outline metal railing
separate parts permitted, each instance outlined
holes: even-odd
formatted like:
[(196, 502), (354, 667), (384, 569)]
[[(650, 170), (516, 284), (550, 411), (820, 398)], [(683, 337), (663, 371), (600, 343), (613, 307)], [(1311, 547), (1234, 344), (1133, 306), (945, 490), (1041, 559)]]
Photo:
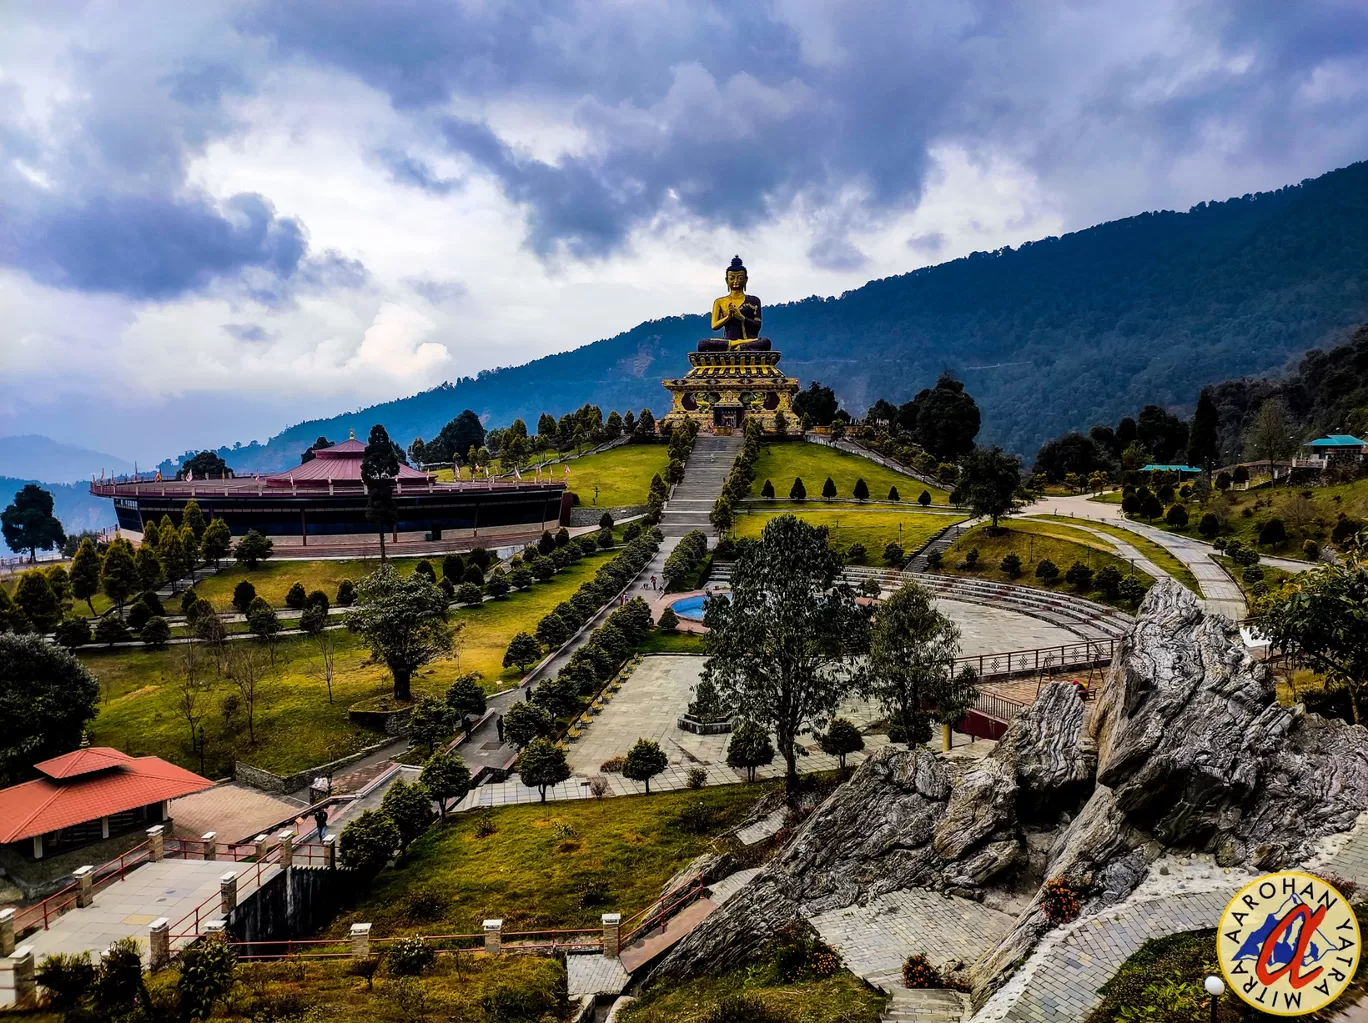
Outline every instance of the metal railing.
[(1118, 639), (1090, 640), (1056, 646), (958, 657), (954, 662), (957, 669), (967, 665), (975, 670), (980, 679), (1076, 669), (1086, 667), (1099, 667), (1109, 664), (1115, 656)]

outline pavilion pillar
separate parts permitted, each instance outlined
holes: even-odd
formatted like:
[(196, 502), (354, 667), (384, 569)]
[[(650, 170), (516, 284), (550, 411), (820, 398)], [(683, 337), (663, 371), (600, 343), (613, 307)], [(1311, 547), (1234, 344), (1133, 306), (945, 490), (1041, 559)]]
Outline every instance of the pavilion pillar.
[(73, 871), (73, 875), (76, 879), (78, 886), (76, 904), (77, 908), (86, 908), (93, 904), (93, 866), (85, 865)]
[(484, 939), (484, 951), (489, 954), (497, 954), (501, 953), (503, 919), (487, 919), (483, 921)]
[(108, 839), (110, 836), (109, 816), (102, 816), (100, 820), (102, 835), (102, 839)]
[(44, 854), (43, 843), (43, 838), (41, 834), (39, 835), (34, 835), (32, 839), (33, 847), (33, 854), (35, 859), (42, 859)]
[(153, 921), (149, 926), (149, 968), (154, 971), (162, 968), (170, 963), (170, 951), (169, 919), (164, 916)]
[(307, 546), (307, 527), (305, 511), (301, 506), (300, 512), (301, 546)]

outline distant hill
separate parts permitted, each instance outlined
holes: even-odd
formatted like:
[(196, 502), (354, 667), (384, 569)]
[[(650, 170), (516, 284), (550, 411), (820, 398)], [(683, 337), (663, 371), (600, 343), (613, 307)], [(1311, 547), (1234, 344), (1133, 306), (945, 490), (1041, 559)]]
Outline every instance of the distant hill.
[[(879, 280), (836, 298), (815, 298), (765, 308), (765, 332), (784, 354), (783, 366), (805, 384), (815, 378), (833, 387), (846, 407), (859, 414), (878, 397), (905, 401), (948, 368), (964, 380), (985, 413), (981, 439), (1029, 456), (1043, 440), (1083, 423), (1112, 422), (1151, 401), (1186, 412), (1203, 385), (1278, 369), (1309, 349), (1342, 341), (1345, 329), (1368, 318), (1368, 163), (1358, 163), (1291, 187), (1197, 206), (1187, 212), (1155, 212)], [(320, 433), (336, 440), (381, 421), (405, 445), (416, 435), (429, 437), (466, 406), (500, 426), (520, 415), (532, 425), (541, 410), (560, 414), (590, 400), (606, 409), (666, 408), (661, 377), (682, 375), (695, 341), (709, 332), (703, 315), (650, 320), (618, 336), (517, 367), (492, 371), (355, 413), (299, 424), (260, 444), (219, 451), (237, 471), (285, 469)], [(765, 297), (765, 267), (751, 272), (758, 295)]]
[(132, 473), (133, 463), (112, 455), (56, 441), (41, 435), (31, 434), (0, 437), (0, 477), (28, 478), (50, 482), (69, 482), (89, 479), (91, 475), (104, 471), (114, 474)]
[[(67, 534), (78, 533), (85, 530), (99, 530), (113, 527), (116, 523), (112, 500), (105, 498), (96, 498), (88, 493), (89, 483), (57, 484), (34, 479), (0, 476), (0, 508), (7, 506), (13, 499), (16, 493), (29, 483), (37, 483), (53, 495), (55, 514), (62, 522)], [(0, 553), (13, 554), (4, 543), (0, 537)]]

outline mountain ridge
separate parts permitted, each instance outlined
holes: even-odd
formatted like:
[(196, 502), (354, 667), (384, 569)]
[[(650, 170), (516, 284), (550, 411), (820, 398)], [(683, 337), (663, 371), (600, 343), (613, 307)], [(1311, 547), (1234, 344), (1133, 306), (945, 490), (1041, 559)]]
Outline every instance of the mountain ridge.
[[(765, 332), (784, 355), (783, 367), (803, 383), (821, 379), (857, 415), (878, 397), (904, 401), (946, 369), (958, 374), (984, 410), (982, 440), (1028, 456), (1049, 436), (1115, 419), (1146, 402), (1186, 409), (1204, 385), (1283, 369), (1311, 348), (1329, 345), (1368, 316), (1368, 162), (1360, 162), (1277, 190), (1198, 204), (1185, 212), (1153, 211), (872, 281), (834, 297), (813, 297), (766, 308)], [(217, 449), (237, 471), (275, 471), (297, 463), (299, 455), (319, 434), (337, 440), (382, 421), (397, 440), (428, 437), (467, 406), (496, 426), (545, 411), (558, 415), (587, 401), (618, 410), (667, 407), (661, 377), (682, 375), (695, 341), (709, 332), (706, 316), (687, 314), (651, 319), (614, 336), (517, 366), (490, 370), (369, 408), (295, 424), (267, 441)]]
[(0, 436), (0, 477), (19, 478), (30, 478), (52, 483), (68, 483), (85, 479), (102, 470), (116, 474), (131, 472), (134, 467), (132, 462), (119, 457), (77, 445), (60, 442), (41, 434)]

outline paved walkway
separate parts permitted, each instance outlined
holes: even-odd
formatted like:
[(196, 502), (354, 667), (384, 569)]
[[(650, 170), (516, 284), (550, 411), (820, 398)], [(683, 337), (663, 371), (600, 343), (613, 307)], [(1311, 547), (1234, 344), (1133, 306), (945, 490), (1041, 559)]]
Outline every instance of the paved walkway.
[(1143, 525), (1125, 517), (1119, 505), (1089, 500), (1087, 496), (1045, 498), (1027, 507), (1027, 514), (1049, 514), (1104, 521), (1128, 530), (1157, 543), (1171, 553), (1191, 571), (1201, 587), (1206, 606), (1236, 620), (1244, 618), (1247, 608), (1240, 588), (1212, 558), (1215, 549), (1194, 539)]

